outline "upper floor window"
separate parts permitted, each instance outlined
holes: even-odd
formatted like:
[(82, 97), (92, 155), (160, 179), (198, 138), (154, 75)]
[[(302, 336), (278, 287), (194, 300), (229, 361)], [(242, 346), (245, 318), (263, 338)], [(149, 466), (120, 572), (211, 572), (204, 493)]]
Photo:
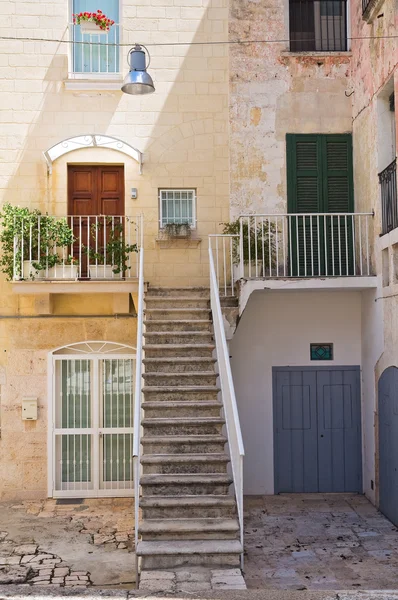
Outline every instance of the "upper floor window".
[(169, 224), (179, 224), (188, 223), (192, 229), (196, 226), (196, 194), (194, 189), (161, 189), (159, 192), (160, 214), (160, 227), (163, 228)]
[(290, 51), (294, 52), (307, 51), (323, 51), (328, 52), (343, 51), (347, 51), (347, 0), (289, 0), (290, 44)]
[[(73, 42), (71, 49), (71, 74), (76, 77), (86, 77), (92, 75), (111, 78), (120, 73), (120, 11), (119, 0), (71, 0), (72, 13), (70, 17), (71, 38)], [(72, 15), (83, 12), (96, 13), (100, 9), (104, 15), (115, 22), (108, 31), (104, 31), (90, 23), (92, 30), (88, 30), (84, 25), (74, 24)]]

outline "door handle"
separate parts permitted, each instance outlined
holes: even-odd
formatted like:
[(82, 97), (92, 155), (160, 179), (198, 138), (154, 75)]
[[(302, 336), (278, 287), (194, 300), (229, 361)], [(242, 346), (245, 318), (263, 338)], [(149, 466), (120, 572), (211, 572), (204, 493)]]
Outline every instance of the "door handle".
[(322, 438), (325, 436), (322, 434), (319, 436)]

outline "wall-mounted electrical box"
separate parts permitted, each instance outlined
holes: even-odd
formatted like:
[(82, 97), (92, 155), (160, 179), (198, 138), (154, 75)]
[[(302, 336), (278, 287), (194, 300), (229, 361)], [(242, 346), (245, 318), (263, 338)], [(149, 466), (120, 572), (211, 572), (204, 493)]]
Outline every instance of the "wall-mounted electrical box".
[(22, 420), (37, 420), (38, 402), (37, 398), (28, 397), (30, 398), (26, 397), (22, 399)]
[(131, 188), (131, 198), (133, 199), (137, 199), (138, 195), (137, 188)]

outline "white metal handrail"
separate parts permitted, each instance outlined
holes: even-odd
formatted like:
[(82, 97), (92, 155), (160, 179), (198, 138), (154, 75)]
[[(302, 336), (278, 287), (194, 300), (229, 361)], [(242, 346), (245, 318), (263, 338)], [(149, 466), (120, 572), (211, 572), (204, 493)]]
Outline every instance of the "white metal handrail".
[[(233, 478), (236, 498), (241, 542), (243, 549), (243, 526), (244, 522), (243, 517), (243, 468), (244, 448), (235, 393), (229, 358), (229, 354), (224, 327), (219, 294), (219, 288), (217, 280), (212, 250), (210, 246), (209, 251), (210, 279), (210, 298), (216, 349), (218, 367), (223, 407), (225, 416)], [(241, 557), (241, 565), (243, 569), (243, 551)]]
[(61, 217), (33, 213), (29, 216), (16, 218), (14, 223), (13, 280), (28, 279), (48, 280), (59, 279), (118, 279), (137, 279), (139, 267), (139, 252), (142, 236), (142, 215), (134, 216), (116, 215), (112, 216), (100, 215), (77, 216), (73, 215)]
[(105, 78), (114, 79), (120, 76), (121, 66), (121, 57), (120, 34), (121, 28), (118, 23), (114, 23), (108, 32), (101, 31), (100, 29), (82, 33), (80, 25), (69, 23), (70, 38), (72, 42), (69, 49), (70, 54), (69, 59), (69, 78), (80, 78), (100, 75)]
[(257, 278), (324, 277), (369, 276), (373, 274), (372, 262), (372, 242), (371, 221), (374, 213), (290, 213), (288, 214), (258, 214), (244, 215), (240, 216), (241, 272), (244, 278), (251, 279)]
[(212, 255), (215, 268), (216, 277), (219, 294), (225, 296), (235, 296), (235, 282), (243, 276), (239, 259), (240, 251), (240, 234), (209, 234), (209, 249)]
[[(137, 315), (137, 331), (136, 354), (135, 388), (134, 397), (133, 441), (133, 469), (135, 513), (135, 551), (137, 551), (138, 542), (139, 520), (140, 494), (140, 471), (141, 467), (140, 463), (141, 451), (141, 413), (142, 401), (143, 361), (144, 355), (143, 351), (144, 317), (144, 253), (143, 244), (141, 244), (139, 266), (138, 306)], [(136, 554), (136, 583), (138, 588), (139, 576), (138, 557)]]

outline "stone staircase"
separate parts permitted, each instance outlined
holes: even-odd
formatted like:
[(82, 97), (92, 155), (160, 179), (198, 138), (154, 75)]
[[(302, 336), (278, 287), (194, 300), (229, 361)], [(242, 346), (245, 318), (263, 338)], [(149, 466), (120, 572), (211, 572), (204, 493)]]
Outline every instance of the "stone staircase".
[(142, 517), (137, 555), (141, 557), (141, 570), (170, 569), (185, 565), (227, 567), (239, 566), (241, 549), (235, 498), (228, 494), (232, 480), (228, 472), (229, 457), (225, 452), (224, 420), (218, 394), (210, 311), (209, 290), (202, 288), (166, 289), (149, 287), (146, 297), (145, 326), (145, 358), (142, 453), (141, 500)]

